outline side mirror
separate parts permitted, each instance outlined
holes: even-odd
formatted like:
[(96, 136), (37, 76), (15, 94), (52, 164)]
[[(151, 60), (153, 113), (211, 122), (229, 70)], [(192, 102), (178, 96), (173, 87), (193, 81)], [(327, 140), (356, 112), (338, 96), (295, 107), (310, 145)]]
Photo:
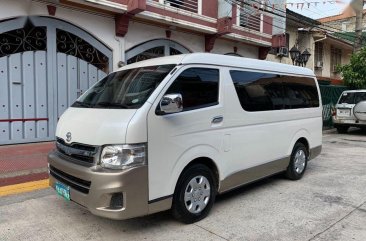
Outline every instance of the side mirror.
[(183, 109), (183, 104), (182, 95), (180, 94), (167, 94), (166, 96), (165, 94), (160, 102), (160, 111), (166, 114), (173, 113), (181, 112)]

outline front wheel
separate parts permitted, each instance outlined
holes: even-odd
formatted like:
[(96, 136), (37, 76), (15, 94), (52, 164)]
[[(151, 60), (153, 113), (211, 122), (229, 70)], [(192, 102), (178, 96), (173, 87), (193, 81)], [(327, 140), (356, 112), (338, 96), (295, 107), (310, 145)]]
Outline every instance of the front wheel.
[(185, 170), (179, 179), (177, 184), (173, 198), (172, 211), (174, 217), (180, 221), (187, 223), (193, 223), (205, 218), (208, 214), (213, 205), (217, 191), (215, 179), (214, 175), (210, 169), (206, 166), (201, 164), (197, 164), (189, 167)]
[(290, 162), (288, 167), (287, 168), (286, 173), (286, 177), (289, 179), (293, 180), (297, 180), (301, 179), (304, 174), (306, 169), (309, 156), (306, 146), (302, 143), (299, 142), (295, 144), (295, 145), (292, 152)]

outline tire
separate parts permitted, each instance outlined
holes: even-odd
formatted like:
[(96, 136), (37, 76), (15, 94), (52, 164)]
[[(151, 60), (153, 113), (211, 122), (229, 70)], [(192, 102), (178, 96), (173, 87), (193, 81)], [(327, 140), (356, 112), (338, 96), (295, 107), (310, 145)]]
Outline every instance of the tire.
[(206, 217), (210, 211), (214, 203), (217, 191), (217, 187), (215, 177), (212, 171), (206, 166), (202, 164), (196, 164), (189, 167), (184, 171), (179, 179), (173, 196), (172, 213), (176, 219), (184, 223), (188, 224), (196, 222)]
[(288, 179), (293, 180), (297, 180), (301, 179), (305, 172), (306, 171), (307, 163), (309, 159), (309, 155), (308, 151), (306, 147), (303, 143), (299, 142), (297, 142), (294, 147), (291, 156), (289, 166), (288, 166), (285, 174)]
[(340, 134), (344, 134), (347, 133), (347, 132), (349, 128), (348, 126), (339, 126), (335, 128), (338, 130), (336, 131)]

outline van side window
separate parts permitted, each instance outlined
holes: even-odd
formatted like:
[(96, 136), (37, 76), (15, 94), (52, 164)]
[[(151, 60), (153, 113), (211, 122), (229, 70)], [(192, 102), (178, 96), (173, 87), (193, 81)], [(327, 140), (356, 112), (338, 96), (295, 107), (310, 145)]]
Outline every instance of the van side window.
[(232, 70), (230, 73), (240, 102), (243, 109), (247, 111), (263, 111), (283, 109), (283, 90), (282, 85), (279, 79), (276, 75), (272, 74), (254, 72), (236, 71)]
[(319, 106), (319, 101), (318, 92), (315, 83), (314, 79), (302, 77), (288, 76), (284, 76), (281, 78), (284, 88), (284, 96), (285, 108), (288, 109), (306, 108), (317, 107)]
[(183, 100), (183, 111), (206, 107), (218, 104), (219, 90), (219, 69), (203, 68), (190, 68), (183, 71), (174, 81), (165, 94), (181, 93)]
[(230, 73), (232, 79), (241, 105), (244, 110), (253, 112), (258, 111), (265, 111), (285, 109), (307, 108), (319, 106), (319, 99), (316, 84), (314, 79), (306, 77), (288, 76), (256, 72), (231, 70)]

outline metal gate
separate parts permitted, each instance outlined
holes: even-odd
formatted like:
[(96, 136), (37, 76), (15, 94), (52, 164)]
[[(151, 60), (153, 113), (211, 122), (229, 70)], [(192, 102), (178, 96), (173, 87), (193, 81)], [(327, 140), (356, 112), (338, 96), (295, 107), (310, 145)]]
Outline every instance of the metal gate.
[(0, 145), (5, 144), (35, 142), (53, 140), (57, 121), (63, 112), (84, 92), (99, 79), (105, 76), (112, 67), (112, 51), (88, 33), (73, 25), (54, 18), (44, 17), (22, 17), (0, 22)]
[(319, 85), (322, 100), (323, 108), (323, 127), (325, 128), (329, 128), (333, 126), (332, 113), (338, 100), (341, 95), (342, 92), (348, 89), (346, 86), (323, 85)]

